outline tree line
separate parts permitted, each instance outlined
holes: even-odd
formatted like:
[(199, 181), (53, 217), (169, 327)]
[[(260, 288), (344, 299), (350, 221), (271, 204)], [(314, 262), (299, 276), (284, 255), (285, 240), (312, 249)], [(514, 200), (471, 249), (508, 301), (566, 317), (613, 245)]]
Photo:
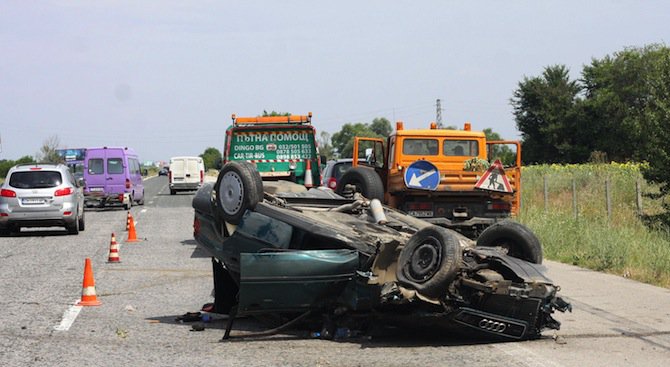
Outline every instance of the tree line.
[(670, 51), (666, 45), (655, 44), (642, 47), (631, 47), (599, 59), (593, 58), (590, 64), (583, 66), (580, 79), (570, 79), (568, 68), (563, 65), (546, 66), (541, 76), (526, 77), (520, 82), (511, 99), (517, 128), (521, 132), (523, 159), (525, 163), (547, 163), (624, 162), (632, 161), (648, 163), (642, 172), (646, 180), (659, 185), (662, 196), (670, 193)]

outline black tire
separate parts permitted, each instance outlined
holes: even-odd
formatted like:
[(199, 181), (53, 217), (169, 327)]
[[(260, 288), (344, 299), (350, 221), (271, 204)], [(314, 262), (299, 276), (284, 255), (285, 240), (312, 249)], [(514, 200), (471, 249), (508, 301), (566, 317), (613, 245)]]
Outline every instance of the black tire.
[(247, 209), (253, 210), (262, 199), (264, 194), (261, 176), (255, 167), (251, 163), (233, 161), (225, 164), (218, 175), (216, 184), (214, 187), (216, 200), (215, 203), (215, 208), (217, 215), (225, 221), (234, 224), (238, 225)]
[(420, 230), (411, 237), (399, 254), (396, 276), (400, 284), (415, 289), (425, 296), (438, 297), (445, 294), (447, 287), (454, 279), (460, 268), (462, 260), (462, 251), (457, 236), (450, 230), (437, 226), (429, 226)]
[(79, 234), (79, 224), (78, 220), (75, 220), (74, 223), (67, 225), (66, 230), (67, 228), (68, 233), (71, 234), (75, 235)]
[(531, 230), (523, 224), (509, 220), (505, 220), (493, 224), (485, 229), (481, 234), (477, 240), (477, 247), (500, 247), (505, 250), (509, 256), (518, 258), (541, 265), (543, 258), (542, 248), (539, 240)]
[(170, 189), (170, 195), (175, 195), (176, 194), (176, 190), (172, 189)]
[(353, 185), (356, 187), (356, 191), (362, 194), (366, 198), (370, 200), (374, 199), (378, 199), (383, 202), (384, 196), (384, 189), (382, 181), (380, 177), (373, 169), (365, 167), (355, 167), (348, 170), (338, 181), (336, 189), (336, 193), (343, 196), (349, 196), (345, 185)]
[(85, 213), (86, 212), (82, 211), (82, 215), (81, 216), (78, 220), (78, 224), (80, 232), (85, 230)]

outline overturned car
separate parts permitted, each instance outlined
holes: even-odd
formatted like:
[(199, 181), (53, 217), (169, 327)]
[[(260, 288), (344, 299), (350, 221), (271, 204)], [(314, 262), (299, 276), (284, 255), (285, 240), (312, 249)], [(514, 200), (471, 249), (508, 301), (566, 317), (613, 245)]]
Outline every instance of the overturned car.
[(230, 315), (224, 339), (229, 338), (235, 317), (246, 315), (265, 314), (283, 315), (288, 321), (284, 326), (306, 323), (319, 324), (322, 338), (332, 337), (340, 327), (364, 331), (375, 320), (409, 320), (412, 325), (428, 324), (444, 326), (444, 330), (468, 330), (504, 339), (536, 339), (544, 329), (559, 329), (560, 323), (551, 316), (555, 310), (564, 311), (571, 307), (557, 295), (559, 288), (542, 274), (542, 252), (538, 239), (525, 227), (513, 221), (500, 222), (487, 228), (475, 242), (445, 228), (433, 225), (355, 194), (354, 198), (344, 198), (328, 190), (310, 189), (288, 182), (263, 182), (252, 164), (244, 162), (229, 162), (222, 168), (216, 183), (203, 186), (193, 199), (195, 240), (212, 256), (214, 288), (214, 312)]

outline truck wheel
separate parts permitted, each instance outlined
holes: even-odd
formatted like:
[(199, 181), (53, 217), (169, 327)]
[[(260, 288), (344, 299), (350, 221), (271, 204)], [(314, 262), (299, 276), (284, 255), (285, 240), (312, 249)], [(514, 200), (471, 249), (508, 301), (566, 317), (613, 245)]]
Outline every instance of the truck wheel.
[(462, 253), (457, 236), (450, 230), (434, 225), (420, 230), (413, 235), (401, 251), (398, 260), (398, 266), (396, 272), (396, 277), (401, 284), (417, 290), (424, 295), (431, 297), (437, 297), (445, 293), (448, 285), (456, 276), (462, 262)]
[(384, 188), (380, 177), (373, 169), (365, 167), (355, 167), (348, 170), (337, 183), (336, 193), (343, 196), (349, 196), (345, 185), (352, 185), (356, 187), (355, 191), (361, 193), (366, 198), (371, 200), (376, 198), (383, 202), (384, 196)]
[(256, 205), (263, 197), (263, 187), (260, 175), (254, 166), (247, 162), (239, 162), (233, 161), (225, 164), (218, 176), (216, 184), (214, 188), (216, 193), (216, 213), (224, 220), (232, 224), (238, 224), (247, 209), (253, 209)]
[(485, 229), (478, 238), (476, 245), (479, 247), (500, 247), (505, 250), (509, 256), (519, 258), (537, 264), (541, 264), (543, 259), (542, 248), (539, 240), (529, 228), (520, 223), (509, 220), (505, 220), (493, 224)]

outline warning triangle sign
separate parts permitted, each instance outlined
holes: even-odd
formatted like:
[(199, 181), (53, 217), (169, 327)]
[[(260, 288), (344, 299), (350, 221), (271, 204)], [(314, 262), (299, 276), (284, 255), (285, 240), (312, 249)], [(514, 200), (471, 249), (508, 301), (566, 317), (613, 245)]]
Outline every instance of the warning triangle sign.
[(493, 164), (475, 184), (475, 188), (484, 190), (511, 193), (513, 192), (513, 190), (506, 175), (505, 176), (504, 170), (502, 164), (500, 160), (496, 160)]

